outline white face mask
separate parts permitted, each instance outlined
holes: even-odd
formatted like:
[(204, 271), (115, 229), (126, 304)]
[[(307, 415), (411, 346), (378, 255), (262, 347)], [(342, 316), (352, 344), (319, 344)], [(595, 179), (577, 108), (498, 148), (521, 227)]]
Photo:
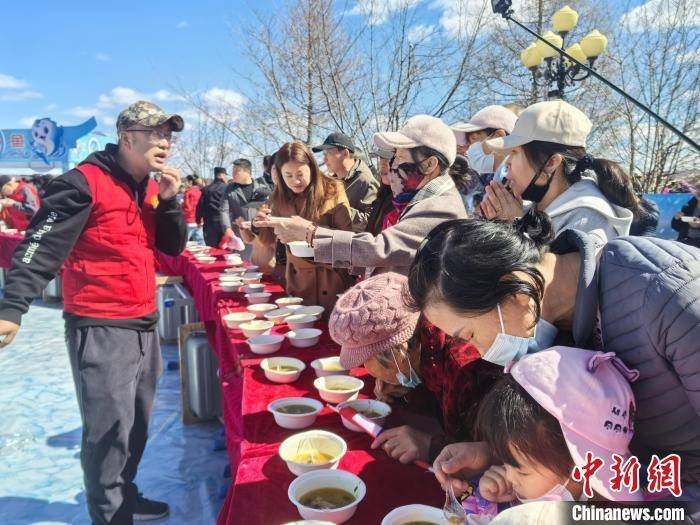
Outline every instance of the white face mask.
[(466, 154), (468, 161), (469, 167), (482, 174), (493, 173), (494, 159), (494, 154), (486, 155), (481, 142), (476, 142), (469, 147)]
[(531, 353), (535, 352), (540, 348), (535, 337), (523, 337), (510, 335), (505, 333), (500, 304), (496, 304), (501, 328), (501, 332), (497, 334), (496, 338), (488, 350), (481, 358), (497, 365), (503, 366), (512, 361), (516, 361), (529, 352)]
[(537, 501), (568, 501), (572, 502), (576, 501), (569, 490), (565, 486), (568, 481), (567, 479), (563, 484), (557, 484), (549, 491), (543, 495), (537, 498), (524, 498), (516, 497), (521, 503), (525, 503)]
[(406, 354), (406, 361), (408, 361), (409, 369), (409, 378), (401, 370), (399, 366), (393, 349), (392, 348), (391, 353), (394, 360), (397, 370), (396, 378), (401, 386), (409, 388), (414, 388), (421, 384), (421, 381), (417, 374), (412, 367), (410, 359)]

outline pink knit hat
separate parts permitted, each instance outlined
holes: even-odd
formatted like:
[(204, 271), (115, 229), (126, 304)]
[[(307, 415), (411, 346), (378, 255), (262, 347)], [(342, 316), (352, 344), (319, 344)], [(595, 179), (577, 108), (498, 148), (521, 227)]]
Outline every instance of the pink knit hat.
[(414, 332), (418, 323), (419, 313), (410, 311), (404, 303), (403, 296), (407, 283), (407, 277), (396, 273), (383, 273), (362, 281), (342, 295), (338, 300), (329, 320), (329, 332), (334, 341), (341, 345), (340, 364), (347, 369), (358, 367), (373, 355), (400, 345), (410, 339)]

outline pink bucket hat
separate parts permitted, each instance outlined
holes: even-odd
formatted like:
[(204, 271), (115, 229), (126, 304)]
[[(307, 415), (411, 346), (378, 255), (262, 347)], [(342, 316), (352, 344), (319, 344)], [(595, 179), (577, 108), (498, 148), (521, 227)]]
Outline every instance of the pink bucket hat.
[(576, 466), (580, 467), (586, 464), (587, 451), (604, 461), (603, 465), (590, 479), (592, 489), (610, 501), (642, 501), (641, 491), (631, 494), (624, 485), (619, 492), (611, 490), (613, 452), (626, 460), (630, 457), (629, 444), (633, 435), (633, 420), (636, 406), (630, 383), (638, 378), (639, 373), (626, 367), (623, 362), (613, 354), (566, 347), (553, 347), (526, 356), (506, 368), (520, 385), (546, 410), (559, 421), (567, 446)]
[(338, 300), (329, 318), (329, 333), (333, 340), (341, 346), (340, 365), (347, 369), (358, 367), (375, 354), (388, 350), (408, 341), (414, 333), (418, 322), (419, 314), (408, 309), (404, 302), (403, 297), (407, 284), (407, 277), (396, 273), (383, 273), (362, 281), (346, 292)]

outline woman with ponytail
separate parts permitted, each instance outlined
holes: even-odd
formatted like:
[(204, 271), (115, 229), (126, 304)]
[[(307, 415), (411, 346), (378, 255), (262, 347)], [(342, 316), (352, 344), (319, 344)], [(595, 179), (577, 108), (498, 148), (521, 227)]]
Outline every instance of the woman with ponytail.
[[(593, 237), (576, 230), (565, 230), (552, 242), (554, 230), (548, 215), (532, 207), (523, 217), (514, 221), (452, 220), (435, 227), (420, 247), (408, 275), (409, 303), (446, 334), (474, 345), (483, 359), (502, 366), (555, 344), (615, 353), (629, 368), (638, 369), (641, 377), (631, 385), (638, 403), (631, 451), (647, 466), (653, 453), (663, 457), (673, 452), (681, 456), (681, 478), (685, 493), (700, 500), (700, 264), (700, 249), (671, 241), (642, 237), (626, 237), (609, 241), (601, 251)], [(464, 443), (447, 446), (435, 462), (436, 474), (442, 483), (449, 477), (467, 476), (486, 468), (491, 459), (484, 444)], [(454, 490), (465, 487), (458, 478)]]
[(486, 189), (487, 197), (481, 206), (487, 219), (513, 219), (522, 215), (524, 201), (530, 201), (536, 210), (545, 212), (550, 216), (556, 233), (569, 229), (576, 229), (594, 235), (597, 245), (602, 245), (612, 238), (628, 235), (632, 221), (639, 213), (639, 202), (629, 176), (619, 164), (608, 160), (592, 157), (585, 149), (587, 137), (591, 129), (591, 122), (581, 111), (567, 103), (559, 100), (534, 104), (523, 112), (516, 123), (513, 133), (505, 137), (491, 139), (485, 142), (491, 150), (508, 154), (506, 161), (510, 191), (496, 180)]

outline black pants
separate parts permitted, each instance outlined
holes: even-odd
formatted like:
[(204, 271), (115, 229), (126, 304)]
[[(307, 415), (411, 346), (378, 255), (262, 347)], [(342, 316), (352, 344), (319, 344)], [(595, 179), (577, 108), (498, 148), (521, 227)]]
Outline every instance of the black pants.
[(203, 230), (204, 240), (206, 245), (211, 247), (218, 248), (223, 234), (222, 223), (209, 220), (210, 221), (204, 220)]
[(94, 524), (133, 524), (133, 506), (138, 492), (134, 480), (147, 440), (147, 433), (157, 382), (162, 370), (162, 361), (158, 337), (155, 331), (143, 331), (103, 326), (75, 328), (66, 325), (66, 339), (83, 426), (81, 460), (89, 512)]

